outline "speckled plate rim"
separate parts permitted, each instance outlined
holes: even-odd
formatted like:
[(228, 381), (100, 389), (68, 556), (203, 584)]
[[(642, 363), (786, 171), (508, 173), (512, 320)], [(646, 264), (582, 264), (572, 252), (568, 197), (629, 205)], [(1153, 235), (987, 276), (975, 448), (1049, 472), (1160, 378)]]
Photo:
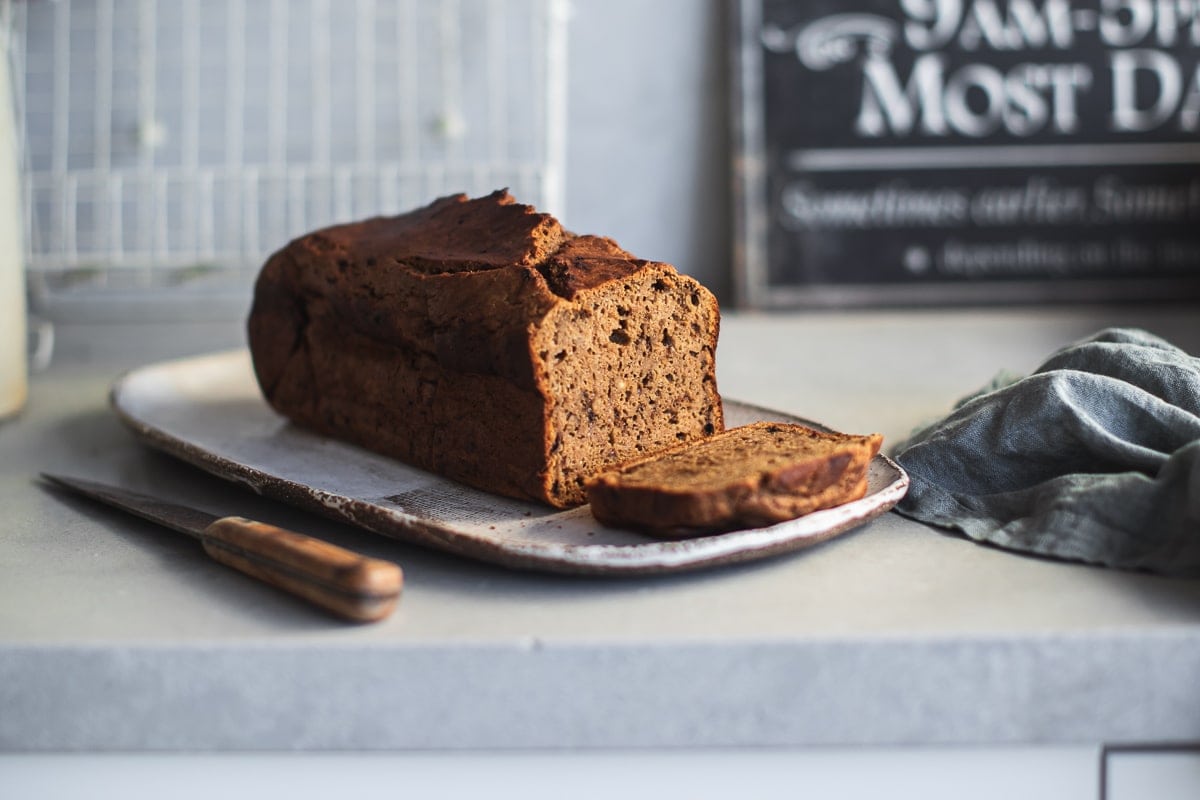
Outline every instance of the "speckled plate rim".
[[(119, 419), (144, 443), (202, 469), (266, 496), (388, 537), (503, 566), (556, 573), (626, 575), (670, 573), (765, 558), (806, 548), (857, 528), (890, 510), (905, 495), (910, 480), (902, 468), (885, 456), (877, 456), (870, 465), (868, 494), (859, 500), (771, 526), (681, 540), (659, 540), (599, 526), (585, 508), (559, 512), (528, 504), (527, 516), (537, 515), (537, 524), (581, 529), (579, 542), (543, 541), (515, 538), (481, 527), (460, 525), (427, 513), (418, 515), (393, 505), (377, 491), (349, 491), (332, 480), (315, 480), (296, 475), (282, 459), (253, 465), (236, 443), (214, 446), (169, 420), (217, 414), (224, 438), (239, 441), (238, 424), (260, 425), (269, 417), (288, 440), (288, 453), (307, 448), (333, 450), (337, 458), (370, 460), (411, 476), (496, 503), (512, 504), (360, 449), (305, 432), (281, 420), (260, 397), (245, 349), (148, 364), (120, 376), (110, 388), (110, 404)], [(733, 425), (756, 419), (799, 422), (820, 428), (820, 423), (725, 399), (726, 417)], [(223, 390), (241, 391), (240, 401), (251, 404), (251, 417), (214, 410)], [(171, 388), (185, 374), (196, 384), (200, 375), (211, 376), (214, 395), (191, 395)], [(602, 541), (605, 535), (618, 538), (616, 543)], [(599, 530), (600, 540), (585, 541)], [(592, 531), (583, 536), (583, 525)]]

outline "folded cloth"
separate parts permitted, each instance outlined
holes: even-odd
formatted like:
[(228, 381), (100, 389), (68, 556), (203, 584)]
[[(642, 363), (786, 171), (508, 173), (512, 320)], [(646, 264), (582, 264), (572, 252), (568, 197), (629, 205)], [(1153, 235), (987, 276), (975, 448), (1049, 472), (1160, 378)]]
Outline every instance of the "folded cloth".
[(1108, 329), (1056, 353), (1031, 375), (987, 389), (960, 402), (947, 418), (925, 429), (897, 448), (895, 458), (911, 476), (910, 490), (896, 510), (916, 520), (958, 531), (973, 539), (1020, 551), (1111, 566), (1183, 575), (1200, 575), (1200, 360), (1157, 337), (1136, 329)]

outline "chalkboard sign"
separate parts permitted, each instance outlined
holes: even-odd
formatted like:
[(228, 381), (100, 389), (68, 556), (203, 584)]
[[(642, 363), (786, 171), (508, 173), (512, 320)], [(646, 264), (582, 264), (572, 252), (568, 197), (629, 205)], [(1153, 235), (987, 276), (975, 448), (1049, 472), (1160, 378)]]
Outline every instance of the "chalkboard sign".
[(737, 283), (741, 305), (755, 307), (822, 305), (1200, 297), (1200, 1), (1123, 0), (735, 0), (736, 209)]

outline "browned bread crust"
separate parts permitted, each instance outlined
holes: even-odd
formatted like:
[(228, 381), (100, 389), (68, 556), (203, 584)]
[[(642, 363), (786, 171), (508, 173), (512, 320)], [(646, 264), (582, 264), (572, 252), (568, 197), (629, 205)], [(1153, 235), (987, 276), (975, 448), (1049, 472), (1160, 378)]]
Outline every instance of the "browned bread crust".
[(587, 482), (587, 494), (593, 515), (603, 524), (639, 529), (664, 538), (680, 538), (741, 528), (766, 526), (855, 500), (866, 495), (868, 462), (878, 453), (883, 438), (877, 434), (862, 436), (822, 432), (802, 425), (760, 422), (725, 431), (707, 439), (636, 460), (596, 476)]
[(408, 214), (331, 227), (298, 238), (272, 256), (261, 270), (247, 327), (257, 379), (270, 405), (299, 425), (402, 459), (416, 466), (489, 491), (564, 507), (584, 502), (583, 480), (605, 467), (724, 429), (714, 373), (719, 314), (715, 298), (699, 283), (666, 264), (637, 259), (606, 238), (570, 234), (554, 219), (500, 191), (483, 198), (447, 197)]

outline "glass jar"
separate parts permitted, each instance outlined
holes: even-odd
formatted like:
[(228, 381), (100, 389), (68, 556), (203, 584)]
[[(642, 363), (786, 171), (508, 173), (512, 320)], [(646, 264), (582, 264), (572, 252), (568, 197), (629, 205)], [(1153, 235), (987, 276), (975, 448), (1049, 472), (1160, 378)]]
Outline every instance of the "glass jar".
[(0, 20), (0, 418), (16, 414), (24, 405), (27, 397), (28, 381), (27, 327), (23, 244), (19, 182), (18, 144), (10, 70), (11, 29)]

